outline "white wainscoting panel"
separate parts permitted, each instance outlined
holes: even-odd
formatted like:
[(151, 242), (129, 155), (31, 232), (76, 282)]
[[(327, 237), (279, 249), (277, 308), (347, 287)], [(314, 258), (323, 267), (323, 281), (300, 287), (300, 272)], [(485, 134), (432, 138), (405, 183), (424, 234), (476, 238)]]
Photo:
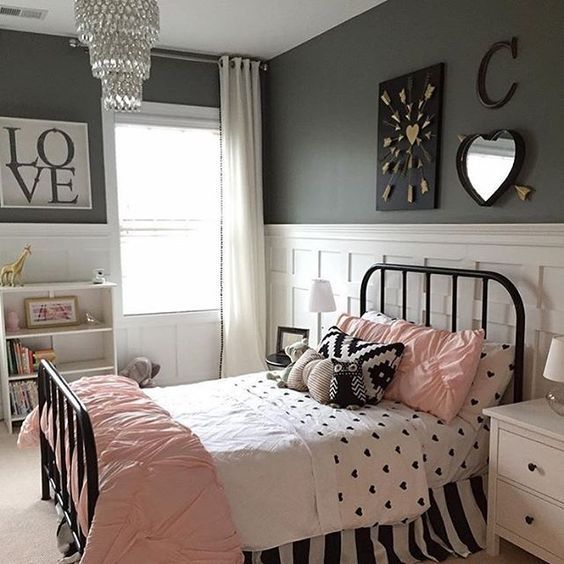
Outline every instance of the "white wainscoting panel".
[[(506, 275), (516, 284), (526, 305), (526, 346), (525, 397), (537, 397), (545, 393), (550, 384), (541, 377), (552, 335), (564, 334), (564, 224), (505, 224), (501, 225), (268, 225), (266, 231), (269, 332), (268, 350), (274, 350), (277, 326), (291, 326), (309, 328), (313, 343), (319, 339), (322, 331), (334, 323), (341, 311), (358, 314), (360, 282), (368, 267), (377, 262), (449, 267), (496, 271)], [(491, 283), (488, 336), (489, 340), (512, 341), (514, 333), (514, 318), (510, 298), (501, 286)], [(465, 279), (459, 282), (458, 323), (460, 328), (479, 327), (481, 312), (481, 288), (479, 282)], [(318, 316), (307, 312), (308, 290), (312, 276), (330, 279), (334, 290), (338, 312)], [(447, 278), (434, 277), (431, 292), (432, 325), (441, 328), (450, 328), (451, 283)], [(408, 319), (417, 322), (423, 321), (425, 303), (423, 277), (410, 273), (408, 287)], [(388, 273), (386, 277), (386, 313), (400, 316), (401, 280), (399, 273)], [(379, 304), (379, 277), (375, 275), (369, 288), (369, 308)]]
[[(161, 370), (157, 382), (162, 385), (189, 383), (217, 377), (219, 353), (219, 320), (217, 312), (155, 316), (133, 320), (124, 319), (118, 312), (116, 316), (118, 360), (118, 365), (122, 367), (135, 356), (144, 355), (161, 364)], [(91, 280), (93, 268), (103, 268), (109, 279), (119, 284), (119, 275), (112, 271), (112, 266), (115, 262), (115, 250), (112, 245), (113, 238), (109, 225), (2, 224), (0, 228), (0, 264), (12, 262), (26, 243), (32, 244), (32, 255), (28, 258), (24, 270), (25, 282), (42, 282)], [(4, 416), (0, 406), (0, 419)]]

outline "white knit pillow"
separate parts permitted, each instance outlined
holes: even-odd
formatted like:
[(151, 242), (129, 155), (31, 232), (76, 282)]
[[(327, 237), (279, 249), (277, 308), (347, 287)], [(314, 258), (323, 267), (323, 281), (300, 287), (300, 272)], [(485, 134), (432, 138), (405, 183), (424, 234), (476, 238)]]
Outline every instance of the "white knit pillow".
[(391, 317), (381, 312), (371, 310), (364, 313), (360, 318), (368, 321), (381, 324), (388, 325), (392, 324), (398, 318)]
[(333, 364), (331, 359), (320, 358), (310, 361), (303, 370), (303, 380), (307, 387), (312, 398), (320, 403), (325, 404), (329, 403), (330, 397), (330, 386), (333, 375)]
[(292, 367), (288, 376), (287, 385), (288, 388), (298, 391), (307, 391), (307, 386), (304, 380), (304, 370), (307, 364), (313, 360), (318, 360), (323, 359), (323, 356), (318, 353), (314, 349), (308, 348), (298, 359)]

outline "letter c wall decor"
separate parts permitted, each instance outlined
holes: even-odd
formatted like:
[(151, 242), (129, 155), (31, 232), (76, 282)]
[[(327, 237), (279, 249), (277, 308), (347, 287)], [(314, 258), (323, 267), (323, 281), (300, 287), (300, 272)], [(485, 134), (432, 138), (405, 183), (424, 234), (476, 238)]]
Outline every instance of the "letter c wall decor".
[(505, 96), (498, 100), (494, 100), (488, 95), (486, 85), (486, 79), (488, 70), (488, 66), (491, 58), (496, 52), (502, 49), (510, 49), (513, 60), (517, 58), (517, 50), (518, 42), (517, 37), (512, 37), (511, 41), (500, 41), (493, 44), (483, 57), (479, 68), (476, 86), (478, 97), (481, 103), (486, 107), (492, 109), (500, 108), (510, 100), (514, 94), (517, 88), (517, 83), (513, 82)]

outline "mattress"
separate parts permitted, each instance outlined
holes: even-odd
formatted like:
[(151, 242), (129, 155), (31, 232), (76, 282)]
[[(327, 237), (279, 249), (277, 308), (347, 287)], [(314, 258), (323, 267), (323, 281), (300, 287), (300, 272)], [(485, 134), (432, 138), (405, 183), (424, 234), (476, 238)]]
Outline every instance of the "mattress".
[(458, 417), (447, 426), (430, 414), (417, 412), (398, 403), (385, 401), (376, 406), (366, 406), (358, 411), (334, 409), (315, 402), (308, 394), (279, 388), (262, 373), (240, 377), (172, 387), (144, 390), (152, 399), (170, 413), (173, 419), (195, 432), (212, 456), (229, 501), (243, 547), (247, 550), (262, 550), (338, 531), (414, 519), (429, 508), (428, 490), (478, 473), (486, 465), (488, 446), (487, 427), (477, 429)]

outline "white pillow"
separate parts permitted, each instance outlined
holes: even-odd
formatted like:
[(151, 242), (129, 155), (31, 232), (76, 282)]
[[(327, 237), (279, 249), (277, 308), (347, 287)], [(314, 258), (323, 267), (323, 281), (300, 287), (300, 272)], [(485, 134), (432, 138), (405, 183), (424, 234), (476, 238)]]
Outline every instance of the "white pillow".
[(287, 387), (297, 391), (307, 391), (307, 386), (304, 380), (304, 370), (308, 364), (313, 360), (319, 359), (320, 360), (324, 358), (312, 348), (308, 348), (298, 359), (293, 365), (289, 373), (287, 381)]
[(375, 323), (389, 325), (398, 319), (389, 316), (381, 312), (373, 310), (372, 311), (368, 311), (363, 314), (360, 318)]
[(480, 426), (484, 418), (481, 411), (486, 408), (498, 405), (513, 375), (514, 369), (515, 347), (511, 345), (486, 341), (483, 345), (481, 356), (473, 383), (464, 401), (463, 406), (459, 412), (459, 416), (476, 427)]
[(330, 387), (333, 376), (333, 364), (331, 359), (315, 359), (306, 365), (303, 372), (303, 380), (312, 398), (318, 402), (324, 404), (328, 404), (330, 400)]

